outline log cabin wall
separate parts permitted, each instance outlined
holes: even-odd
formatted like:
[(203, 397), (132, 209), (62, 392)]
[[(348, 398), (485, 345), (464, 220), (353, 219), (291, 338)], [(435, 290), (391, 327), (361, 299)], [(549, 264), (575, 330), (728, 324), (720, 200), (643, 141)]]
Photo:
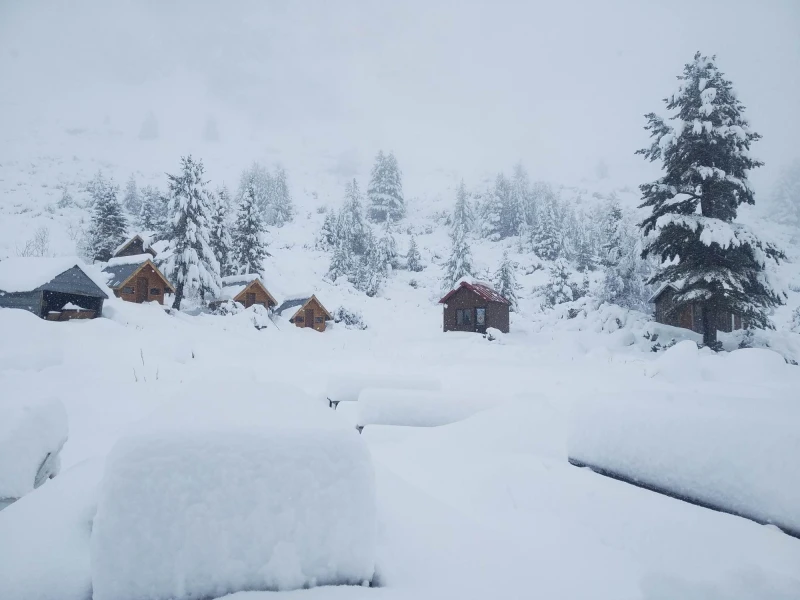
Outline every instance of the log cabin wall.
[[(298, 310), (294, 318), (294, 323), (296, 327), (313, 327), (313, 329), (320, 332), (324, 332), (326, 328), (326, 312), (316, 300), (312, 298), (303, 306)], [(312, 320), (312, 325), (307, 324), (309, 316)]]
[[(443, 309), (443, 331), (457, 331), (476, 332), (476, 308), (486, 308), (486, 327), (495, 328), (505, 333), (509, 333), (510, 325), (509, 306), (502, 303), (488, 301), (469, 289), (461, 287), (447, 301)], [(469, 319), (463, 318), (459, 323), (458, 311), (468, 311)]]
[[(140, 269), (122, 286), (114, 290), (116, 296), (128, 302), (141, 303), (147, 301), (155, 301), (162, 305), (164, 304), (164, 296), (169, 290), (161, 276), (156, 272), (150, 264), (147, 264)], [(144, 291), (139, 287), (144, 284)]]
[(268, 309), (276, 304), (274, 302), (264, 289), (254, 281), (238, 294), (233, 300), (242, 304), (247, 308), (248, 308), (254, 304), (260, 304)]

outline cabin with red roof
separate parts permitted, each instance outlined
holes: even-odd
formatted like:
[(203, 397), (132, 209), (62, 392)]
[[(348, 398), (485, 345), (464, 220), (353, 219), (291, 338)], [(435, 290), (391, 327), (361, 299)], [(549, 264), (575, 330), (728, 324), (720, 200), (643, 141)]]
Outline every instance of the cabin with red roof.
[(510, 302), (496, 291), (485, 283), (462, 281), (438, 302), (443, 305), (443, 331), (463, 331), (485, 333), (488, 328), (494, 328), (504, 333), (509, 333), (510, 315)]

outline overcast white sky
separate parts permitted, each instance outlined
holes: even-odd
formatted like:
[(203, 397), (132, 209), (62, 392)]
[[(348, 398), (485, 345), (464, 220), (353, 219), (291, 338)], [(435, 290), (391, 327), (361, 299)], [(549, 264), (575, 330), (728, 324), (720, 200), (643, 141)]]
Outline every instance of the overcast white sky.
[(800, 155), (800, 0), (498, 2), (494, 1), (314, 2), (31, 2), (0, 0), (0, 95), (4, 123), (92, 124), (108, 115), (114, 123), (134, 136), (148, 108), (156, 111), (165, 135), (196, 137), (195, 123), (214, 113), (226, 138), (258, 132), (278, 147), (299, 140), (316, 151), (330, 154), (356, 152), (370, 157), (379, 147), (394, 149), (405, 169), (507, 169), (521, 159), (535, 176), (558, 180), (590, 174), (602, 156), (615, 176), (635, 184), (653, 173), (633, 152), (647, 142), (643, 113), (663, 109), (660, 99), (675, 88), (675, 77), (696, 50), (717, 55), (719, 66), (734, 82), (754, 128), (765, 137), (754, 150), (768, 164), (753, 181), (767, 185), (782, 165)]

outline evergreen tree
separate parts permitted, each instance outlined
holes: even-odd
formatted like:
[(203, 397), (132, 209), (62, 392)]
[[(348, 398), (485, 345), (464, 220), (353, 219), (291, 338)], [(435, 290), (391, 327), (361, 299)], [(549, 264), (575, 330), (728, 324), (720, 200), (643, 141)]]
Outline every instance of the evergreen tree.
[(407, 270), (414, 272), (419, 272), (423, 270), (423, 267), (421, 261), (421, 257), (414, 236), (412, 236), (410, 240), (407, 256)]
[(334, 251), (332, 256), (327, 275), (330, 280), (335, 281), (340, 277), (347, 276), (351, 271), (351, 262), (344, 243), (337, 243), (334, 247)]
[[(443, 283), (443, 288), (447, 290), (452, 289), (455, 285), (462, 277), (473, 276), (474, 272), (470, 247), (467, 238), (467, 233), (462, 212), (462, 217), (453, 219), (451, 234), (451, 253), (444, 267), (445, 271)], [(458, 214), (458, 206), (462, 198), (461, 189), (459, 189), (456, 205), (457, 209), (455, 214)]]
[(496, 178), (493, 190), (488, 194), (483, 212), (483, 222), (481, 232), (483, 237), (495, 241), (519, 234), (520, 230), (525, 223), (525, 216), (522, 204), (522, 198), (516, 193), (515, 188), (505, 175), (501, 173)]
[(87, 207), (92, 208), (98, 200), (102, 199), (105, 194), (108, 183), (104, 177), (102, 171), (98, 170), (94, 177), (86, 184), (85, 189), (88, 195)]
[(396, 269), (398, 265), (398, 255), (396, 242), (391, 230), (391, 219), (388, 219), (385, 223), (383, 235), (378, 244), (381, 252), (386, 262), (392, 269)]
[(368, 215), (370, 220), (377, 222), (383, 222), (389, 219), (396, 221), (402, 219), (405, 215), (405, 204), (402, 187), (401, 174), (396, 159), (392, 153), (385, 156), (381, 150), (377, 156), (372, 170), (370, 184), (367, 192), (369, 203)]
[(255, 195), (257, 205), (262, 214), (266, 216), (272, 210), (273, 198), (273, 182), (272, 177), (266, 168), (255, 161), (250, 168), (243, 170), (236, 198), (236, 203), (240, 206), (251, 187)]
[(651, 146), (637, 152), (651, 161), (661, 160), (665, 174), (655, 182), (641, 185), (643, 204), (652, 211), (641, 224), (646, 240), (642, 257), (655, 256), (667, 265), (651, 278), (650, 283), (674, 283), (680, 288), (674, 299), (678, 306), (696, 302), (701, 306), (704, 344), (718, 350), (716, 315), (721, 311), (737, 313), (753, 327), (770, 327), (766, 309), (782, 303), (782, 296), (773, 289), (765, 274), (766, 260), (784, 257), (778, 249), (761, 241), (747, 227), (734, 222), (739, 204), (754, 204), (754, 194), (747, 180), (748, 171), (764, 164), (750, 157), (750, 145), (761, 136), (752, 131), (743, 116), (745, 108), (733, 92), (732, 85), (716, 67), (714, 58), (704, 57), (698, 52), (679, 77), (681, 83), (678, 91), (665, 100), (672, 124), (653, 113), (647, 114), (647, 128), (654, 139)]
[(377, 295), (383, 282), (388, 277), (390, 265), (388, 257), (382, 244), (376, 242), (370, 232), (366, 239), (367, 252), (359, 262), (360, 267), (357, 272), (355, 278), (354, 283), (357, 289), (365, 292), (367, 296), (372, 297)]
[(227, 187), (224, 183), (222, 186), (218, 187), (216, 191), (216, 195), (218, 202), (223, 204), (225, 209), (226, 213), (230, 214), (233, 208), (233, 201)]
[(347, 276), (352, 280), (359, 280), (361, 276), (358, 270), (367, 250), (367, 241), (370, 234), (369, 229), (364, 222), (362, 212), (361, 195), (355, 179), (345, 187), (345, 201), (339, 213), (335, 226), (334, 251), (328, 273), (328, 277), (334, 281), (341, 276)]
[(220, 290), (219, 264), (210, 245), (210, 232), (213, 202), (203, 179), (204, 171), (202, 161), (195, 162), (191, 156), (181, 158), (181, 172), (177, 175), (168, 175), (169, 182), (170, 246), (171, 251), (164, 266), (164, 275), (175, 284), (175, 296), (173, 307), (179, 310), (183, 299), (188, 292), (197, 291), (203, 299), (208, 294), (218, 295)]
[(169, 239), (169, 219), (168, 214), (169, 200), (163, 197), (159, 191), (153, 186), (145, 186), (141, 191), (141, 208), (138, 219), (140, 227), (145, 231), (152, 232), (156, 232), (156, 236), (162, 239)]
[(549, 271), (549, 279), (543, 289), (545, 307), (550, 308), (558, 304), (569, 302), (575, 299), (574, 289), (570, 279), (569, 271), (566, 263), (562, 258), (554, 262)]
[(612, 196), (609, 201), (601, 226), (602, 243), (601, 250), (601, 264), (605, 267), (614, 266), (618, 264), (623, 252), (623, 238), (624, 232), (623, 213), (616, 196)]
[(456, 201), (452, 216), (451, 227), (461, 226), (465, 232), (471, 231), (473, 222), (473, 214), (469, 202), (467, 190), (463, 180), (460, 181), (456, 196)]
[(280, 166), (276, 171), (272, 181), (271, 207), (273, 218), (272, 224), (278, 227), (282, 227), (286, 223), (292, 221), (294, 213), (294, 207), (289, 189), (286, 171)]
[(592, 245), (592, 239), (583, 223), (583, 219), (576, 224), (575, 234), (575, 239), (573, 244), (574, 250), (574, 258), (576, 267), (579, 272), (593, 271), (595, 268), (595, 256), (594, 249)]
[(239, 206), (232, 237), (234, 264), (239, 273), (260, 273), (263, 268), (263, 261), (268, 254), (263, 237), (264, 229), (262, 217), (258, 205), (254, 188), (250, 186), (247, 190)]
[(135, 179), (133, 175), (131, 175), (126, 184), (125, 192), (123, 200), (123, 205), (130, 215), (140, 215), (142, 202), (138, 191)]
[[(535, 198), (528, 175), (522, 164), (517, 164), (514, 169), (511, 185), (512, 187), (513, 202), (521, 214), (518, 219), (521, 224), (521, 228), (529, 228), (535, 223), (536, 217), (536, 205)], [(519, 234), (522, 235), (522, 230)]]
[(325, 217), (316, 242), (316, 247), (321, 250), (328, 250), (335, 248), (337, 236), (336, 227), (336, 218), (331, 210), (326, 210)]
[(112, 181), (96, 180), (96, 186), (93, 191), (94, 198), (92, 218), (89, 235), (89, 245), (91, 254), (94, 261), (102, 262), (107, 261), (112, 257), (114, 251), (121, 243), (125, 241), (127, 224), (122, 207), (117, 199), (118, 187)]
[(776, 221), (793, 227), (800, 228), (800, 160), (795, 160), (790, 166), (783, 170), (782, 174), (776, 185), (772, 198), (772, 202), (770, 208), (772, 214)]
[(228, 207), (223, 194), (218, 194), (213, 209), (211, 220), (210, 237), (209, 242), (212, 250), (218, 262), (221, 276), (228, 276), (233, 274), (233, 244), (231, 236), (229, 232), (228, 211)]
[(516, 280), (515, 270), (515, 266), (510, 259), (507, 251), (505, 251), (500, 265), (494, 277), (494, 281), (495, 289), (505, 298), (511, 303), (510, 311), (515, 312), (518, 307), (518, 302), (517, 291), (519, 287)]
[(553, 198), (546, 198), (541, 202), (537, 215), (537, 220), (532, 230), (532, 248), (536, 255), (545, 260), (554, 260), (559, 257), (562, 247), (557, 219), (555, 202)]
[(61, 186), (62, 191), (62, 195), (57, 205), (59, 209), (64, 209), (70, 207), (74, 205), (74, 201), (66, 185)]

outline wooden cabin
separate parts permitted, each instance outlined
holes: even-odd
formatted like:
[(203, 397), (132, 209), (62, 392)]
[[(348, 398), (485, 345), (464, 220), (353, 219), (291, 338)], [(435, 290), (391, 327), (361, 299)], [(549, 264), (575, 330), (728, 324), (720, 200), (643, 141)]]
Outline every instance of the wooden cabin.
[(55, 321), (78, 319), (92, 319), (102, 315), (103, 301), (109, 297), (99, 283), (95, 281), (79, 260), (74, 258), (11, 258), (0, 261), (0, 308), (14, 308), (26, 310), (44, 319)]
[(227, 301), (233, 301), (242, 304), (246, 309), (257, 304), (269, 309), (273, 308), (277, 306), (277, 302), (267, 289), (257, 274), (246, 274), (244, 275), (235, 275), (222, 278), (222, 286), (220, 294), (215, 300), (209, 304), (213, 307)]
[(139, 303), (156, 301), (163, 306), (165, 294), (175, 292), (173, 287), (153, 262), (150, 254), (142, 254), (138, 255), (126, 256), (111, 259), (102, 271), (110, 276), (108, 286), (112, 289), (115, 295), (125, 301)]
[[(680, 305), (675, 302), (675, 296), (680, 290), (679, 284), (663, 284), (651, 297), (649, 301), (655, 304), (655, 318), (657, 322), (664, 324), (691, 330), (702, 335), (703, 331), (702, 308), (701, 303), (687, 303)], [(726, 311), (719, 311), (716, 316), (717, 330), (725, 332), (730, 332), (744, 328), (746, 325), (740, 315)]]
[(444, 305), (443, 312), (443, 331), (461, 331), (485, 333), (488, 328), (494, 328), (504, 333), (508, 333), (510, 325), (510, 302), (487, 284), (475, 282), (462, 281), (438, 302)]
[(137, 234), (128, 239), (115, 249), (113, 253), (113, 258), (142, 255), (148, 253), (154, 258), (157, 254), (150, 244), (149, 237)]
[(289, 316), (289, 321), (297, 327), (303, 328), (308, 327), (320, 332), (325, 331), (327, 321), (332, 320), (332, 316), (313, 294), (312, 296), (298, 297), (285, 300), (275, 311), (278, 315)]

